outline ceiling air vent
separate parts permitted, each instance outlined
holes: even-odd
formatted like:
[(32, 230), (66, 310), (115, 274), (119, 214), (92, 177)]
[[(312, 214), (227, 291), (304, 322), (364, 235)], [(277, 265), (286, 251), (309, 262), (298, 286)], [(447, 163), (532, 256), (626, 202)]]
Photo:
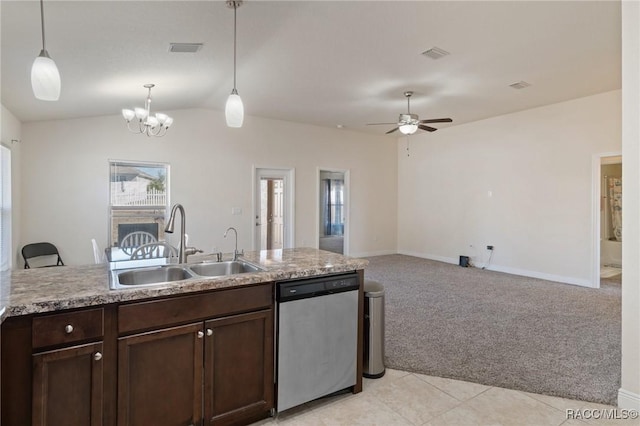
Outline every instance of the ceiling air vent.
[(169, 51), (176, 53), (195, 53), (199, 51), (203, 45), (203, 43), (170, 43)]
[(450, 54), (450, 53), (444, 50), (437, 47), (431, 47), (433, 48), (429, 49), (422, 53), (424, 55), (434, 60), (442, 58), (442, 57)]
[(523, 89), (528, 87), (532, 85), (531, 84), (524, 81), (520, 81), (509, 85), (511, 87), (515, 89)]

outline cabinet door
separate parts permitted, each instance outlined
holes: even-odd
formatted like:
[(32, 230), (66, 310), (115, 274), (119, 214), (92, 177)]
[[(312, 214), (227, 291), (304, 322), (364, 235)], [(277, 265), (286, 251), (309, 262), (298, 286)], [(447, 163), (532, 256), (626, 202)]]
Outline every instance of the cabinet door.
[(118, 344), (118, 426), (178, 426), (199, 425), (202, 419), (202, 382), (203, 360), (203, 341), (202, 322), (120, 338)]
[(102, 425), (103, 390), (102, 343), (95, 343), (46, 352), (33, 355), (33, 384), (32, 425), (36, 426), (78, 425), (95, 426)]
[(266, 416), (273, 407), (273, 351), (273, 320), (272, 309), (207, 321), (205, 325), (207, 337), (205, 343), (205, 424), (215, 425), (247, 423)]

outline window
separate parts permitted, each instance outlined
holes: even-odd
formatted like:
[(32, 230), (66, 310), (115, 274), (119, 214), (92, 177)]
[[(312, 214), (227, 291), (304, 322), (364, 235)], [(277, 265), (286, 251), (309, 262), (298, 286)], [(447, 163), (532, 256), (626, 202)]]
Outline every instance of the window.
[[(322, 225), (322, 235), (327, 236), (339, 236), (344, 234), (344, 177), (342, 176), (338, 179), (331, 177), (321, 176), (321, 187)], [(332, 173), (335, 175), (338, 173)], [(324, 174), (329, 175), (329, 173)]]
[(11, 151), (6, 147), (0, 145), (0, 270), (4, 271), (10, 269), (12, 265), (11, 258), (12, 249), (11, 248), (11, 156)]
[(164, 240), (165, 219), (169, 205), (169, 165), (161, 163), (150, 163), (119, 161), (110, 161), (110, 228), (109, 243), (111, 250), (107, 251), (110, 261), (127, 260), (127, 254), (120, 249), (121, 244), (127, 235), (135, 232), (149, 234), (156, 240)]

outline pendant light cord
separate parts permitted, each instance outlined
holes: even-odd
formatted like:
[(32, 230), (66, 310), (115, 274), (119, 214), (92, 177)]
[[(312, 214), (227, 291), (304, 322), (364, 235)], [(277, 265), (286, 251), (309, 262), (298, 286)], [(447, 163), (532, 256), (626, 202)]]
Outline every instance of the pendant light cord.
[(233, 87), (235, 93), (236, 91), (236, 48), (237, 26), (237, 5), (236, 1), (233, 1), (234, 13), (234, 85)]
[(40, 0), (41, 16), (41, 20), (42, 38), (43, 50), (46, 51), (45, 38), (45, 30), (44, 17), (43, 4), (43, 0)]

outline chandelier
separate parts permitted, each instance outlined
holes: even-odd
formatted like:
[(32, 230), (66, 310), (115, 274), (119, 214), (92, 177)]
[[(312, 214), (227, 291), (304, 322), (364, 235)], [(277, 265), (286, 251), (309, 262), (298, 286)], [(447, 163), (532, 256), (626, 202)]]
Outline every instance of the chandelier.
[[(133, 110), (129, 109), (122, 109), (122, 114), (127, 123), (127, 126), (130, 131), (134, 133), (143, 133), (150, 137), (153, 136), (160, 137), (165, 135), (168, 129), (173, 124), (173, 118), (164, 113), (157, 113), (152, 117), (150, 113), (151, 97), (151, 89), (156, 85), (152, 84), (145, 84), (144, 87), (148, 89), (148, 95), (146, 99), (144, 108), (137, 107)], [(134, 123), (132, 126), (132, 121), (137, 121), (137, 127)]]

